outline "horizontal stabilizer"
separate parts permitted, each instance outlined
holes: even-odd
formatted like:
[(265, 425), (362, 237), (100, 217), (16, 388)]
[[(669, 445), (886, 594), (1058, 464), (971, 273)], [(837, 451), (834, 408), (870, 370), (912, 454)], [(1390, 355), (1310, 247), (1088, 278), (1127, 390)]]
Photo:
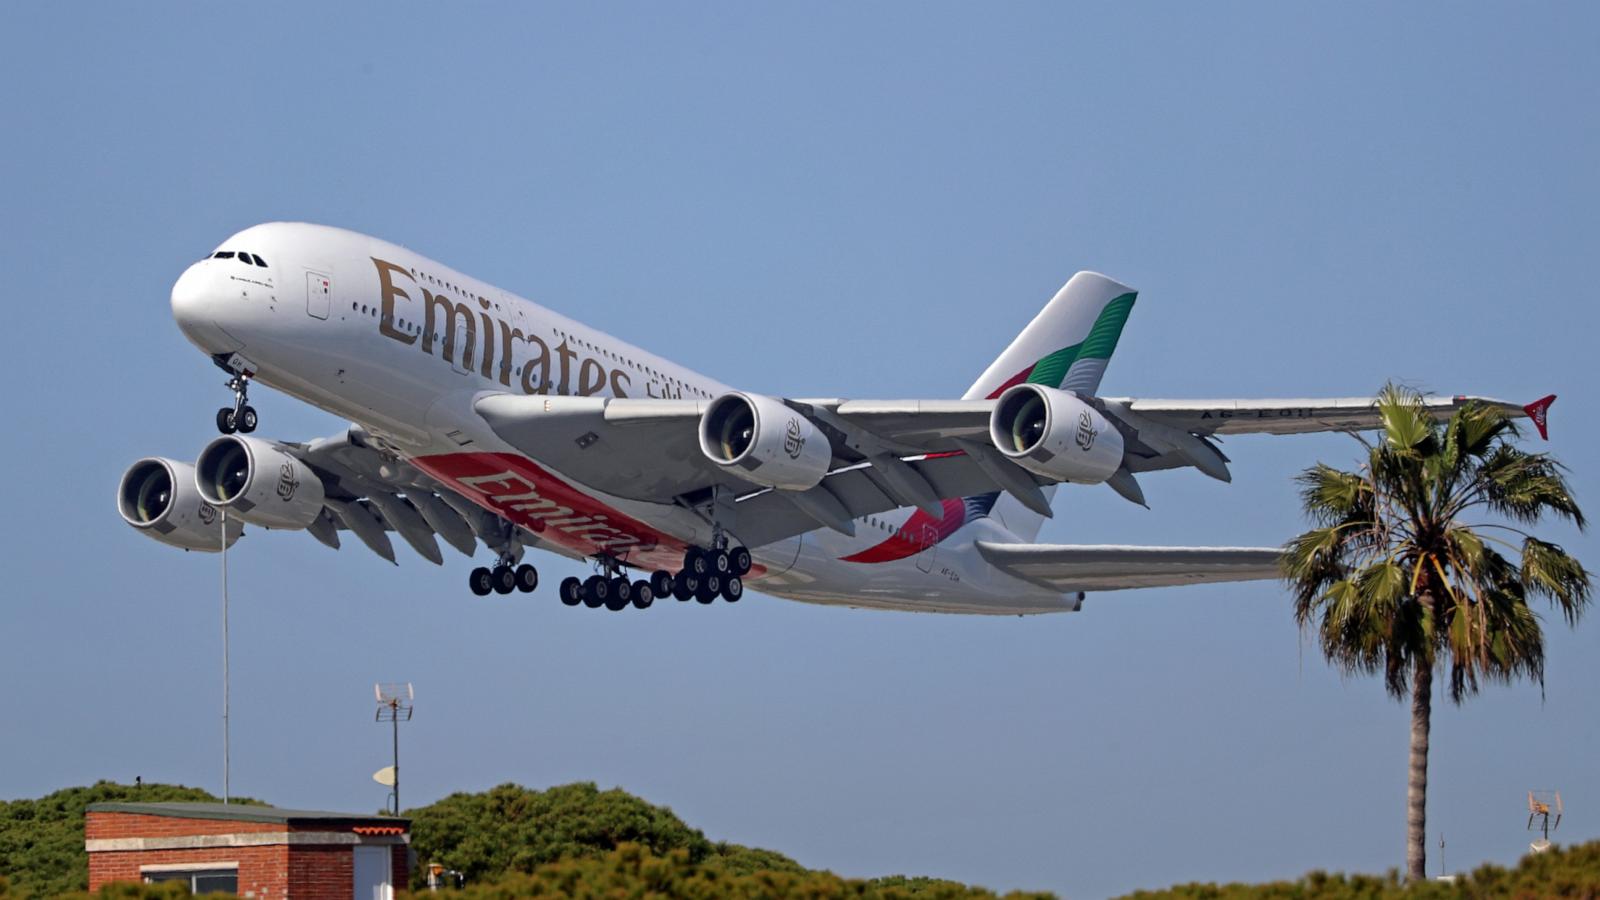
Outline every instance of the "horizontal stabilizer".
[(998, 569), (1027, 581), (1065, 593), (1078, 591), (1091, 592), (1193, 584), (1280, 579), (1279, 548), (1173, 547), (1087, 545), (1008, 544), (978, 541), (976, 546), (983, 558)]

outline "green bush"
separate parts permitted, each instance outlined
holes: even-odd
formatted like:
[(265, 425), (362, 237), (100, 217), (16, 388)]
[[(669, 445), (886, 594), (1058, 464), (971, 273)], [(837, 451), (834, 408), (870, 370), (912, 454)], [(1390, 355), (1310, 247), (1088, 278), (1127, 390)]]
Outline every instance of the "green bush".
[[(552, 862), (493, 881), (468, 885), (464, 890), (440, 892), (451, 900), (555, 900), (562, 897), (575, 900), (681, 898), (692, 900), (727, 898), (734, 900), (832, 900), (837, 897), (863, 900), (961, 900), (996, 897), (992, 892), (951, 882), (926, 879), (887, 878), (874, 881), (846, 879), (828, 872), (763, 870), (743, 873), (730, 870), (713, 858), (697, 861), (688, 849), (678, 848), (661, 855), (638, 843), (624, 843), (609, 852)], [(1014, 899), (1049, 897), (1041, 894), (1013, 894)]]
[[(138, 787), (101, 780), (92, 786), (63, 789), (39, 799), (0, 802), (0, 877), (9, 880), (9, 891), (0, 887), (0, 895), (10, 897), (51, 897), (71, 891), (84, 891), (87, 886), (87, 855), (84, 849), (84, 809), (92, 802), (157, 802), (180, 801), (214, 802), (219, 799), (204, 790), (176, 785), (146, 784)], [(254, 800), (241, 799), (233, 802), (257, 804)]]

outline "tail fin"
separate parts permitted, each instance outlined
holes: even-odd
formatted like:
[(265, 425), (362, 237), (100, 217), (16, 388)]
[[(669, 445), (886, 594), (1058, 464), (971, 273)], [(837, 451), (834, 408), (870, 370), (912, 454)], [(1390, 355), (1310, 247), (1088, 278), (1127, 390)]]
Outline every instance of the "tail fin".
[[(1133, 289), (1096, 273), (1081, 272), (1073, 276), (966, 392), (964, 399), (993, 398), (1015, 383), (1035, 383), (1093, 395), (1100, 383), (1137, 295)], [(1023, 544), (1036, 539), (1045, 518), (1027, 508), (1009, 494), (1000, 494), (993, 502), (992, 512)], [(1044, 488), (1047, 497), (1053, 496), (1054, 486)]]
[(1097, 273), (1081, 272), (1073, 276), (963, 396), (967, 399), (992, 398), (1016, 383), (1036, 383), (1089, 395), (1095, 393), (1136, 298), (1135, 290)]

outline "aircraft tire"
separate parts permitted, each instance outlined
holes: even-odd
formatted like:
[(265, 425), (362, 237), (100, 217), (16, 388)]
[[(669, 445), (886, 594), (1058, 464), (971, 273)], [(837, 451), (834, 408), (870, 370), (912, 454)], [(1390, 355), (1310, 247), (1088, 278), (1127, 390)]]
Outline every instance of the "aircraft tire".
[(724, 550), (719, 549), (710, 551), (706, 554), (709, 560), (712, 572), (720, 576), (725, 577), (730, 573), (731, 565), (730, 555)]
[(711, 571), (711, 563), (705, 552), (696, 547), (691, 547), (685, 552), (684, 570), (694, 575), (703, 577)]
[(748, 574), (754, 563), (750, 552), (745, 546), (737, 546), (729, 553), (731, 574), (742, 577)]
[(689, 600), (694, 594), (694, 590), (698, 585), (698, 579), (686, 570), (679, 572), (674, 578), (672, 596), (680, 602)]
[(695, 592), (695, 599), (702, 604), (711, 604), (722, 591), (722, 577), (714, 573), (706, 575), (701, 581), (698, 588)]
[(510, 593), (516, 589), (516, 576), (514, 571), (508, 566), (501, 565), (494, 568), (491, 574), (493, 588), (496, 593), (504, 595)]
[(586, 607), (593, 609), (598, 608), (604, 605), (609, 596), (609, 584), (602, 576), (594, 575), (585, 580), (583, 584), (583, 602)]
[(223, 434), (231, 434), (235, 432), (234, 418), (232, 409), (228, 407), (223, 407), (218, 410), (216, 417), (216, 425), (219, 431)]
[(238, 431), (241, 433), (251, 433), (255, 431), (258, 423), (258, 414), (251, 406), (244, 406), (240, 414), (238, 424)]
[(638, 580), (633, 585), (632, 605), (638, 609), (648, 609), (654, 601), (655, 593), (650, 583), (644, 580)]
[(492, 574), (489, 569), (482, 567), (476, 567), (469, 574), (469, 587), (476, 596), (486, 596), (493, 591), (493, 581)]
[(735, 575), (727, 578), (723, 584), (721, 594), (724, 600), (731, 603), (737, 602), (741, 599), (744, 589), (742, 580), (739, 576)]
[(655, 597), (663, 598), (673, 594), (674, 580), (672, 574), (664, 570), (657, 570), (650, 576), (650, 584)]
[(523, 593), (533, 592), (538, 586), (538, 573), (535, 567), (526, 563), (516, 567), (514, 571), (516, 588)]
[(560, 583), (558, 592), (562, 603), (568, 606), (577, 606), (583, 602), (583, 584), (578, 578), (569, 576)]

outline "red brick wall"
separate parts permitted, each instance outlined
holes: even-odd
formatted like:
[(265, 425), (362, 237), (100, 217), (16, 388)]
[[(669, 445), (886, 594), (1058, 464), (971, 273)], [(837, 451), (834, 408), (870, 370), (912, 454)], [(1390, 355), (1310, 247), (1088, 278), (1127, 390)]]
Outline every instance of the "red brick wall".
[[(175, 850), (97, 851), (89, 854), (89, 889), (92, 893), (110, 881), (141, 881), (140, 866), (193, 863), (198, 867), (217, 862), (237, 862), (239, 894), (253, 893), (257, 898), (303, 900), (345, 900), (353, 894), (353, 847), (349, 845), (275, 845), (255, 847), (203, 848)], [(86, 839), (149, 838), (287, 831), (283, 824), (211, 820), (115, 813), (89, 812), (85, 822)], [(391, 847), (393, 885), (396, 891), (406, 890), (409, 873), (408, 846), (400, 843)]]
[[(238, 888), (241, 894), (252, 891), (256, 897), (283, 898), (289, 885), (290, 859), (287, 845), (259, 847), (213, 848), (173, 850), (93, 852), (89, 854), (89, 892), (95, 892), (104, 884), (114, 881), (142, 881), (140, 867), (148, 865), (195, 864), (199, 868), (210, 862), (238, 862)], [(342, 896), (349, 896), (349, 884)]]

